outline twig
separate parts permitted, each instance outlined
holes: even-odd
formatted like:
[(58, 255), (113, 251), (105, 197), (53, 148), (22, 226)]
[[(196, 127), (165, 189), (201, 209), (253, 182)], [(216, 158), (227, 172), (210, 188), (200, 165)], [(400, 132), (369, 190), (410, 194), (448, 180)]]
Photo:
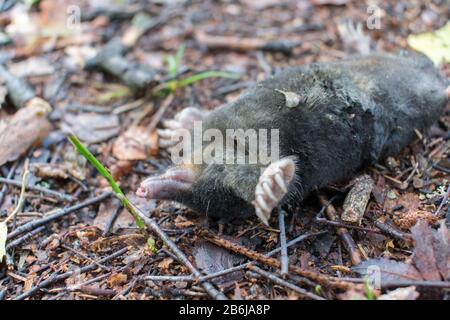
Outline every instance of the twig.
[[(72, 196), (65, 194), (60, 193), (43, 187), (37, 186), (33, 186), (25, 185), (28, 190), (40, 192), (53, 196), (61, 200), (66, 201), (73, 201), (74, 199)], [(10, 185), (17, 187), (21, 187), (22, 186), (21, 182), (12, 179), (4, 178), (0, 177), (0, 183), (2, 183)]]
[(331, 221), (324, 218), (316, 217), (314, 221), (320, 224), (324, 224), (351, 229), (373, 233), (382, 234), (383, 232), (379, 230), (370, 228), (356, 226), (338, 222), (336, 221)]
[(37, 234), (42, 231), (46, 228), (45, 226), (41, 226), (27, 233), (23, 236), (15, 240), (10, 242), (6, 247), (6, 249), (7, 251), (27, 241)]
[(44, 217), (40, 219), (34, 220), (24, 224), (18, 227), (10, 233), (8, 235), (8, 239), (13, 238), (22, 233), (28, 232), (49, 222), (57, 219), (61, 217), (88, 206), (98, 203), (111, 196), (112, 192), (105, 192), (99, 196), (91, 198), (83, 202), (76, 205), (58, 210), (54, 213)]
[(309, 292), (302, 288), (298, 287), (298, 286), (284, 280), (268, 272), (263, 270), (258, 267), (253, 265), (249, 265), (249, 269), (261, 275), (271, 281), (275, 283), (290, 289), (300, 294), (301, 295), (314, 300), (325, 300), (325, 299), (315, 294)]
[(146, 281), (169, 281), (176, 282), (180, 281), (193, 282), (197, 280), (192, 276), (191, 275), (189, 276), (147, 276), (143, 279)]
[(147, 126), (149, 132), (153, 132), (156, 128), (162, 117), (165, 112), (171, 104), (174, 98), (174, 94), (170, 94), (169, 96), (165, 98), (158, 110), (153, 116), (152, 120), (148, 126), (148, 128)]
[[(360, 253), (355, 243), (346, 228), (338, 227), (336, 231), (341, 238), (349, 254), (353, 265), (359, 264), (362, 260)], [(337, 221), (337, 213), (334, 207), (323, 194), (319, 194), (319, 199), (322, 205), (326, 207), (325, 211), (327, 218), (331, 221)]]
[(117, 219), (123, 208), (123, 206), (120, 201), (117, 201), (117, 205), (116, 207), (110, 216), (110, 218), (107, 223), (102, 234), (103, 237), (107, 237), (109, 235), (110, 231), (114, 225)]
[(395, 228), (393, 226), (386, 223), (383, 223), (379, 221), (374, 218), (372, 218), (374, 225), (382, 231), (382, 233), (392, 237), (396, 239), (401, 240), (407, 243), (412, 243), (413, 240), (411, 236), (412, 235), (406, 234)]
[[(191, 281), (202, 282), (216, 278), (230, 273), (243, 270), (247, 268), (252, 262), (247, 262), (240, 265), (223, 270), (203, 276), (196, 278), (192, 276), (148, 276), (143, 280), (164, 281)], [(323, 232), (309, 233), (303, 234), (292, 240), (287, 243), (285, 247), (290, 247), (294, 245), (311, 237), (327, 233), (322, 231)], [(268, 257), (272, 256), (281, 251), (281, 247), (279, 247), (265, 254)]]
[(241, 38), (230, 36), (224, 36), (210, 35), (202, 31), (197, 31), (195, 34), (195, 40), (211, 49), (224, 49), (240, 51), (244, 51), (263, 50), (273, 52), (282, 52), (288, 54), (292, 53), (292, 50), (299, 44), (293, 41), (283, 40), (278, 40), (268, 41), (264, 39), (256, 38)]
[[(148, 228), (159, 236), (163, 242), (167, 245), (176, 256), (190, 271), (195, 277), (201, 277), (202, 275), (199, 270), (195, 268), (185, 255), (177, 246), (167, 235), (152, 218), (147, 217), (142, 211), (137, 208), (135, 208), (139, 216)], [(227, 300), (226, 296), (215, 288), (213, 285), (208, 282), (203, 282), (202, 285), (211, 298), (221, 300)]]
[(279, 210), (278, 218), (279, 218), (280, 239), (281, 251), (280, 259), (281, 269), (281, 275), (284, 276), (288, 273), (289, 258), (288, 258), (286, 242), (286, 237), (285, 218), (285, 214), (286, 214), (284, 210)]
[[(79, 274), (94, 270), (97, 268), (97, 264), (93, 263), (89, 265), (81, 268), (77, 270), (71, 271), (61, 274), (54, 273), (48, 278), (29, 290), (29, 291), (25, 292), (20, 295), (15, 297), (14, 300), (23, 300), (29, 297), (41, 289), (46, 287), (56, 282), (64, 280), (72, 276), (77, 273)], [(104, 263), (108, 261), (118, 257), (128, 251), (128, 247), (126, 247), (119, 250), (114, 253), (99, 260), (98, 263)]]
[(74, 253), (89, 262), (95, 264), (99, 267), (107, 271), (109, 271), (112, 269), (99, 263), (93, 259), (87, 256), (81, 252), (64, 244), (60, 246), (65, 249)]
[[(249, 249), (245, 247), (229, 241), (218, 237), (210, 232), (206, 230), (202, 230), (199, 235), (209, 241), (213, 243), (226, 249), (245, 256), (250, 259), (255, 260), (263, 264), (276, 268), (280, 268), (281, 266), (280, 261)], [(300, 275), (310, 279), (324, 286), (329, 286), (337, 288), (345, 289), (349, 289), (349, 284), (343, 282), (338, 278), (326, 276), (313, 271), (303, 269), (297, 266), (289, 265), (289, 270)]]

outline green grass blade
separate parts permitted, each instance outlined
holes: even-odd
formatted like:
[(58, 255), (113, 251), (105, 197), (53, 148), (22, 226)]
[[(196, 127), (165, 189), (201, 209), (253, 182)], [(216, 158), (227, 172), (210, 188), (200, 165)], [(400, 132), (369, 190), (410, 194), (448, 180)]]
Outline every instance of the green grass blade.
[(84, 145), (81, 142), (75, 135), (70, 135), (68, 138), (77, 151), (87, 159), (96, 169), (108, 182), (116, 195), (122, 202), (123, 204), (133, 216), (135, 220), (138, 227), (142, 229), (145, 228), (143, 223), (140, 219), (134, 208), (124, 194), (117, 183), (111, 175), (110, 173)]
[(178, 87), (183, 87), (191, 84), (204, 79), (213, 77), (217, 77), (233, 79), (238, 79), (239, 77), (240, 76), (235, 73), (233, 73), (221, 71), (206, 71), (194, 75), (184, 79), (178, 81)]

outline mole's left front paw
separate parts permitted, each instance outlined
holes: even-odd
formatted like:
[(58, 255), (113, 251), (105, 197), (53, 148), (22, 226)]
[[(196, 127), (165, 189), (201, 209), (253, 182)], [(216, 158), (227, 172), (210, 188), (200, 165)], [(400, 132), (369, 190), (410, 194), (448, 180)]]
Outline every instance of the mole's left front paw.
[(252, 203), (254, 206), (256, 215), (261, 219), (264, 224), (269, 225), (268, 221), (273, 210), (288, 192), (288, 187), (293, 179), (295, 174), (295, 163), (292, 157), (286, 157), (272, 163), (267, 167), (261, 175), (255, 190), (255, 199)]

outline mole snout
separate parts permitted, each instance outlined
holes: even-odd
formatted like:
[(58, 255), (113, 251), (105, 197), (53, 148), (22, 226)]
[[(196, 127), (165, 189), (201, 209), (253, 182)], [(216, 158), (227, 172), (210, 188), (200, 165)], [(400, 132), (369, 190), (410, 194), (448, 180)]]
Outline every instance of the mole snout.
[(149, 199), (177, 199), (179, 194), (190, 191), (195, 180), (194, 174), (191, 170), (179, 167), (171, 167), (166, 172), (161, 175), (152, 176), (143, 181), (136, 192), (137, 196)]

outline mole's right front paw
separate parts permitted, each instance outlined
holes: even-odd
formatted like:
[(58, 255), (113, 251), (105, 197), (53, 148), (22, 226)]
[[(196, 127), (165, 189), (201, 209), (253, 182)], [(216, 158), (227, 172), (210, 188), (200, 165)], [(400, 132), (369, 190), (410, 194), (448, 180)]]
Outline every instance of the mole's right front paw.
[(195, 121), (201, 121), (207, 116), (207, 112), (192, 107), (188, 107), (177, 113), (173, 119), (162, 122), (165, 129), (156, 130), (160, 138), (160, 147), (168, 149), (175, 145), (179, 141), (175, 138), (180, 137), (179, 132), (180, 129), (191, 129), (193, 126)]

